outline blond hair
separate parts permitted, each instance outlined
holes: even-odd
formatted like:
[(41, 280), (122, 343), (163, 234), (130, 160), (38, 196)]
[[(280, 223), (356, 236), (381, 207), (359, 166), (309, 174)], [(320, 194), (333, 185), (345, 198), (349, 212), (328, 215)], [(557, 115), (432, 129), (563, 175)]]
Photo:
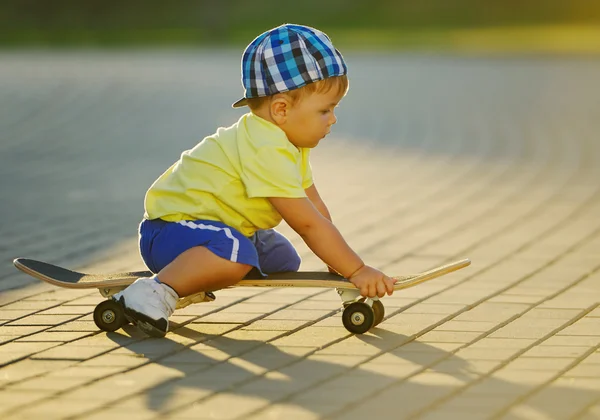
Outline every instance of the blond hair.
[[(292, 105), (296, 104), (301, 98), (308, 94), (318, 93), (323, 94), (330, 92), (331, 90), (335, 90), (339, 96), (345, 95), (349, 87), (349, 82), (346, 75), (331, 77), (308, 84), (300, 88), (281, 93), (291, 100)], [(267, 96), (247, 99), (247, 104), (250, 110), (254, 111), (262, 107), (266, 103), (270, 101), (273, 95)]]

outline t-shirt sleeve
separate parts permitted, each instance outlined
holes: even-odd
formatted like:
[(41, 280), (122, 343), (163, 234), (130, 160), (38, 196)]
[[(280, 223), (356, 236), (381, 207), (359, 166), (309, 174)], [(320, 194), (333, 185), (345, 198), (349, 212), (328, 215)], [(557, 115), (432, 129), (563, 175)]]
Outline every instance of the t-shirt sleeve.
[(245, 160), (242, 164), (242, 174), (241, 179), (245, 186), (247, 194), (249, 198), (261, 197), (273, 197), (296, 198), (306, 197), (304, 189), (304, 178), (300, 162), (297, 162), (291, 151), (284, 148), (264, 147), (258, 149), (256, 155), (251, 159)]

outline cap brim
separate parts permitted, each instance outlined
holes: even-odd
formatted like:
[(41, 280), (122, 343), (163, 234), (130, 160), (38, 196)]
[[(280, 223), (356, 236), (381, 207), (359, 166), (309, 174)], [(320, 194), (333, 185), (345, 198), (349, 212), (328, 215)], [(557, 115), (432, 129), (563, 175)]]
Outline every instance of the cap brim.
[(245, 106), (247, 106), (247, 99), (245, 98), (243, 98), (239, 100), (232, 104), (232, 108), (237, 108)]

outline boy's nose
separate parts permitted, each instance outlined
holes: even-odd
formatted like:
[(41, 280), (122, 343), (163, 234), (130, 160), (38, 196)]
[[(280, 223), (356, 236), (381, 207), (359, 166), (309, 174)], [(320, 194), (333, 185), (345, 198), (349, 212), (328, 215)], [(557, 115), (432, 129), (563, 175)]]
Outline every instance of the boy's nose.
[(332, 111), (330, 121), (330, 125), (334, 125), (337, 121), (337, 118), (333, 112)]

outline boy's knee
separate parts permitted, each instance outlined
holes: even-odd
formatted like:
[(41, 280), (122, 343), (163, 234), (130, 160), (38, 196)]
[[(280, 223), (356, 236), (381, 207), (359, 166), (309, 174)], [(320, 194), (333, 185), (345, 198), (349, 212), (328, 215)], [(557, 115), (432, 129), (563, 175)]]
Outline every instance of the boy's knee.
[(289, 267), (290, 268), (284, 271), (291, 271), (295, 272), (300, 270), (299, 269), (301, 264), (301, 259), (297, 252), (294, 250), (293, 254), (291, 251), (290, 255), (290, 258), (288, 263)]

